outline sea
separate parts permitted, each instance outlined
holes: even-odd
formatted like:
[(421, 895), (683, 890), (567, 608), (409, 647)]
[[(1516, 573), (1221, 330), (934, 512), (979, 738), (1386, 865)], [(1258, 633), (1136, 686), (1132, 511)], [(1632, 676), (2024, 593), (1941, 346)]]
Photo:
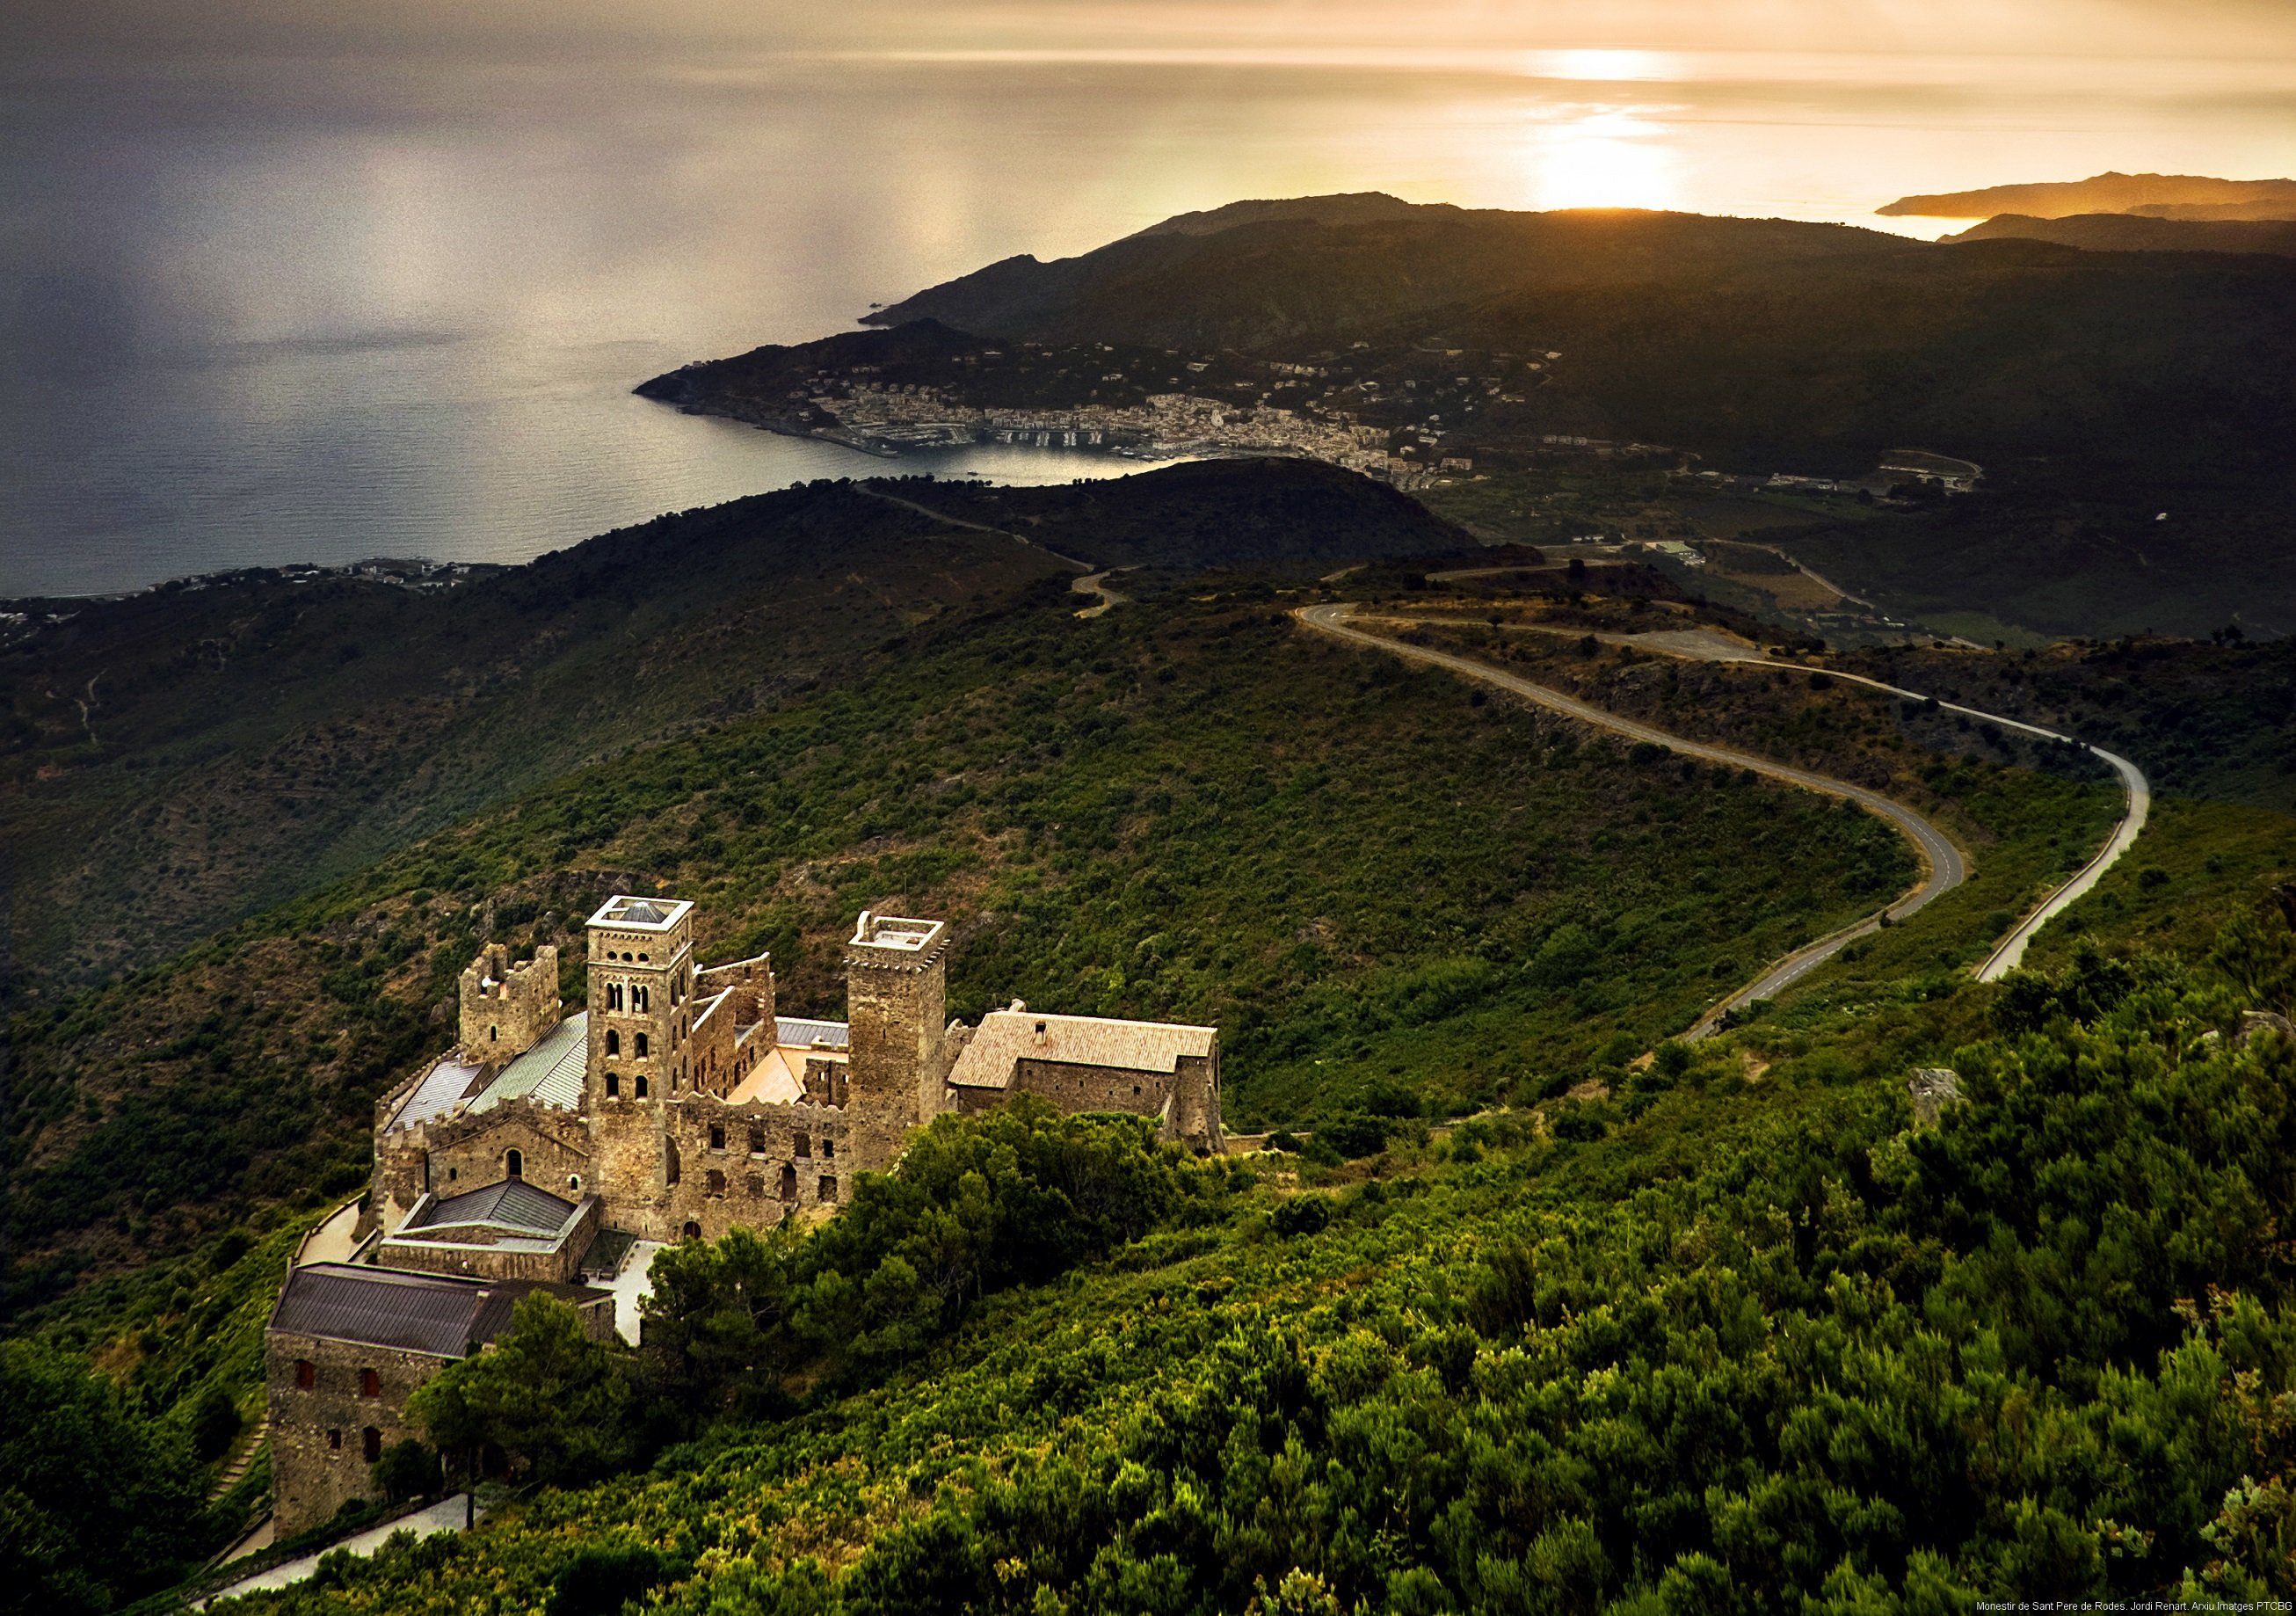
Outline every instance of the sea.
[[(2282, 62), (1759, 53), (885, 50), (649, 52), (642, 60), (162, 53), (20, 58), (0, 66), (0, 595), (90, 595), (241, 566), (396, 556), (516, 562), (619, 525), (815, 478), (883, 474), (889, 463), (836, 447), (681, 414), (631, 396), (636, 382), (685, 361), (847, 330), (872, 307), (1012, 254), (1072, 255), (1178, 212), (1243, 198), (1368, 190), (1477, 207), (1637, 206), (1832, 221), (1934, 236), (1955, 222), (1874, 217), (1894, 196), (2124, 169), (2256, 176), (2296, 174), (2296, 79)], [(900, 468), (1034, 483), (1136, 472), (1136, 463), (1085, 453), (986, 447), (910, 456)]]

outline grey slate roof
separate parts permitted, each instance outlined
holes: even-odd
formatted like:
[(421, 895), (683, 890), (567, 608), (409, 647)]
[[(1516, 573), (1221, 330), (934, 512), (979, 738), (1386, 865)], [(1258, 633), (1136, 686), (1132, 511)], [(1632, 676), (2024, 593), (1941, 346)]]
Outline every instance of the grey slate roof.
[(567, 1017), (538, 1044), (510, 1062), (466, 1107), (470, 1113), (484, 1112), (504, 1101), (523, 1096), (560, 1110), (577, 1111), (580, 1108), (586, 1057), (587, 1011)]
[(435, 1062), (389, 1123), (391, 1129), (409, 1128), (444, 1116), (463, 1099), (481, 1074), (479, 1068), (462, 1062), (450, 1054)]
[(776, 1040), (780, 1045), (808, 1047), (819, 1042), (840, 1050), (849, 1046), (849, 1022), (790, 1018), (776, 1018)]
[(591, 1288), (506, 1281), (482, 1282), (342, 1264), (318, 1264), (291, 1271), (269, 1325), (274, 1331), (414, 1351), (448, 1359), (463, 1356), (472, 1342), (493, 1341), (508, 1326), (516, 1301), (529, 1291), (543, 1290), (573, 1301), (594, 1301), (611, 1295)]
[(507, 1179), (488, 1187), (436, 1201), (424, 1213), (420, 1227), (457, 1224), (480, 1224), (525, 1230), (545, 1235), (557, 1234), (575, 1210), (575, 1204), (520, 1179)]

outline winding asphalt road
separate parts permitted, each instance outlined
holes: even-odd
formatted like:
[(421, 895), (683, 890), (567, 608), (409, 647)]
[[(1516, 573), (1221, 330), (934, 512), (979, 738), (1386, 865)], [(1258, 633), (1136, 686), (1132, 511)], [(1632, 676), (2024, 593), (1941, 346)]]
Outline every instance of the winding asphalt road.
[[(1488, 663), (1368, 631), (1352, 625), (1353, 603), (1341, 603), (1298, 609), (1294, 617), (1318, 632), (1438, 667), (1509, 692), (1573, 718), (1701, 760), (1738, 767), (1825, 795), (1847, 799), (1889, 822), (1913, 843), (1925, 868), (1915, 888), (1878, 913), (1792, 952), (1713, 1007), (1683, 1037), (1694, 1040), (1715, 1031), (1726, 1013), (1757, 1000), (1773, 997), (1857, 939), (1905, 918), (1966, 881), (1969, 860), (1943, 831), (1905, 804), (1861, 786), (1730, 748), (1693, 741), (1617, 715)], [(2150, 791), (2141, 773), (2124, 758), (2087, 747), (2119, 772), (2128, 795), (2128, 811), (2103, 851), (2007, 936), (1979, 969), (1979, 980), (1994, 980), (2016, 965), (2035, 931), (2089, 890), (2140, 833), (2149, 808)], [(1677, 633), (1643, 636), (1599, 636), (1681, 657), (1787, 668), (1722, 636)], [(2070, 740), (2044, 727), (1941, 701), (1939, 708), (2043, 738)], [(1858, 675), (1833, 672), (1833, 677), (1917, 701), (1927, 697)]]

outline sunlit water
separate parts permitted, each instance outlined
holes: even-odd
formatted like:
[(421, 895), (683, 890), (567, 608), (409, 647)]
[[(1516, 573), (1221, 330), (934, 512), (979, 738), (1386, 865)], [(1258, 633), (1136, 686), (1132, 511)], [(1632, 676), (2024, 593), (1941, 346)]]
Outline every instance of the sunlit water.
[[(884, 461), (678, 414), (628, 396), (634, 382), (686, 359), (828, 333), (882, 301), (1012, 253), (1072, 254), (1178, 211), (1247, 197), (1379, 188), (1414, 200), (1522, 208), (1620, 204), (1846, 221), (1936, 234), (1943, 223), (1871, 217), (1894, 195), (2124, 168), (2259, 176), (2296, 173), (2296, 82), (2276, 63), (2087, 63), (1577, 51), (1413, 61), (1137, 56), (726, 57), (615, 67), (275, 62), (168, 69), (16, 67), (0, 103), (0, 594), (102, 591), (226, 566), (394, 554), (517, 561), (615, 525), (811, 478), (883, 472)], [(912, 463), (1026, 481), (1133, 470), (1100, 457), (982, 447)]]

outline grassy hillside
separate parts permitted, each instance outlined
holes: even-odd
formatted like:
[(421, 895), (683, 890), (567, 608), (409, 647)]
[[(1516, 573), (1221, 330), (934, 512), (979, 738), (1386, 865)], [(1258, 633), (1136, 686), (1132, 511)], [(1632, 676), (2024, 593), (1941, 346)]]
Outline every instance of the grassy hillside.
[[(1997, 216), (1947, 239), (1966, 241), (2012, 238), (2046, 241), (2093, 251), (2143, 251), (2261, 252), (2296, 256), (2296, 220), (2163, 218), (2095, 212), (2047, 219), (2009, 213)], [(2296, 201), (2287, 210), (2296, 213)]]
[(832, 677), (922, 623), (962, 619), (1062, 569), (1050, 557), (991, 537), (953, 529), (850, 490), (823, 486), (656, 521), (439, 595), (341, 579), (302, 587), (277, 578), (85, 604), (0, 652), (0, 683), (14, 717), (0, 826), (18, 852), (19, 956), (70, 977), (152, 963), (246, 915), (365, 865), (385, 853), (578, 764)]
[[(0, 759), (0, 832), (16, 850), (19, 957), (73, 980), (152, 963), (243, 916), (323, 883), (575, 767), (847, 677), (916, 629), (965, 624), (1066, 569), (1043, 549), (944, 524), (852, 487), (823, 484), (660, 519), (441, 594), (347, 580), (300, 585), (275, 575), (72, 607), (0, 649), (7, 751)], [(1084, 497), (1064, 489), (1005, 491), (988, 514), (1063, 553), (1194, 566), (1280, 560), (1323, 570), (1359, 558), (1456, 544), (1456, 534), (1391, 490), (1324, 466), (1266, 463), (1142, 474)]]
[(2296, 595), (2283, 585), (2296, 557), (2282, 508), (2238, 487), (2184, 486), (2147, 489), (2123, 485), (2074, 490), (2069, 496), (1995, 489), (1926, 512), (1874, 521), (1824, 515), (1768, 536), (1839, 587), (1879, 601), (1910, 620), (1935, 623), (1984, 643), (2001, 636), (1998, 623), (2016, 624), (2046, 637), (2161, 634), (2202, 638), (2231, 624), (2254, 637), (2296, 632)]

